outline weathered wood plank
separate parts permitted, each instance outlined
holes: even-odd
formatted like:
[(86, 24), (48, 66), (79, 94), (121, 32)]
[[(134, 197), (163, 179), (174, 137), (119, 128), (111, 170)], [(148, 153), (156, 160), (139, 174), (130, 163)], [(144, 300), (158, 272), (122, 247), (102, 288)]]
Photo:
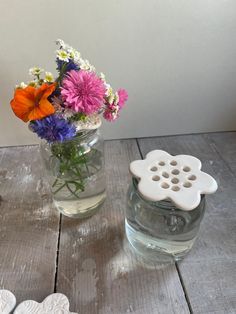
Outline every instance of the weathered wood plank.
[(71, 310), (86, 314), (112, 314), (130, 313), (143, 314), (174, 313), (178, 314), (189, 313), (189, 311), (176, 269), (173, 265), (165, 269), (148, 269), (137, 262), (130, 252), (128, 245), (124, 237), (124, 211), (126, 204), (126, 192), (130, 179), (128, 171), (129, 162), (140, 157), (135, 140), (106, 141), (106, 165), (108, 198), (102, 210), (88, 220), (75, 220), (66, 218), (62, 219), (58, 274), (57, 291), (65, 293), (69, 297), (71, 304)]
[(59, 219), (59, 215), (52, 207), (51, 199), (48, 187), (43, 177), (44, 173), (41, 163), (37, 146), (28, 146), (23, 147), (5, 148), (0, 149), (0, 193), (1, 197), (0, 202), (0, 288), (10, 289), (16, 296), (17, 302), (28, 299), (33, 299), (37, 301), (41, 301), (54, 290), (54, 280), (55, 276)]
[(223, 132), (225, 133), (219, 132), (221, 133), (214, 133), (204, 134), (204, 138), (209, 141), (210, 145), (212, 146), (214, 150), (218, 151), (218, 152), (223, 160), (227, 163), (231, 170), (236, 174), (236, 132)]
[[(204, 170), (214, 176), (218, 182), (219, 188), (216, 194), (208, 197), (206, 214), (202, 223), (199, 236), (191, 253), (182, 262), (178, 264), (183, 281), (194, 313), (236, 313), (236, 243), (235, 239), (236, 223), (236, 198), (235, 194), (236, 180), (228, 165), (221, 157), (219, 153), (219, 145), (213, 144), (206, 135), (187, 135), (185, 136), (178, 136), (157, 138), (141, 139), (139, 141), (141, 151), (144, 155), (151, 150), (156, 149), (162, 149), (167, 151), (172, 154), (191, 154), (202, 160)], [(222, 141), (227, 147), (228, 137), (227, 133), (220, 135)], [(232, 162), (232, 148), (227, 160)], [(225, 150), (225, 146), (221, 146), (222, 154)]]

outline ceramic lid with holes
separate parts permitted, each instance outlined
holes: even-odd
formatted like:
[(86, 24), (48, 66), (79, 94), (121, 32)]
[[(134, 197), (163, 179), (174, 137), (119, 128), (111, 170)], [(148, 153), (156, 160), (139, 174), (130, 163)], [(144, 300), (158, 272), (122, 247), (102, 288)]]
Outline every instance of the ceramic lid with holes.
[(130, 171), (136, 178), (140, 179), (138, 185), (138, 190), (143, 197), (148, 200), (153, 201), (170, 200), (179, 208), (187, 211), (192, 210), (200, 204), (201, 198), (201, 194), (209, 194), (214, 193), (217, 189), (217, 183), (213, 177), (206, 173), (201, 171), (201, 161), (195, 157), (188, 155), (181, 155), (173, 156), (166, 152), (161, 150), (156, 150), (149, 152), (144, 160), (137, 160), (130, 163)]

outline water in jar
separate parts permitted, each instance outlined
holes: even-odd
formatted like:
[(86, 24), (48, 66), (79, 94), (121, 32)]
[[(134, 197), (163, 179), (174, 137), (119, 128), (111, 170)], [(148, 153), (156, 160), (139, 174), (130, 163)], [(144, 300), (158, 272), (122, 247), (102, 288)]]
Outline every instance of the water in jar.
[(128, 191), (127, 199), (126, 218), (125, 220), (126, 232), (127, 237), (134, 250), (145, 259), (154, 262), (171, 262), (180, 260), (190, 251), (196, 238), (205, 209), (205, 197), (203, 196), (198, 207), (191, 211), (186, 211), (176, 208), (170, 201), (150, 202), (142, 198), (137, 190), (137, 180), (134, 179)]

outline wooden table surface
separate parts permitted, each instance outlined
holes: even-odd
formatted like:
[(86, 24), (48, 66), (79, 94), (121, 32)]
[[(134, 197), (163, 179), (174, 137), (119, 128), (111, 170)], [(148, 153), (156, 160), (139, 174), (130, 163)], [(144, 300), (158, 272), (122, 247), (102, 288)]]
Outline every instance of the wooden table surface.
[[(132, 313), (143, 314), (162, 313), (166, 314), (199, 313), (236, 313), (236, 132), (219, 133), (108, 141), (105, 145), (106, 170), (108, 197), (101, 211), (89, 219), (85, 220), (70, 219), (60, 215), (54, 208), (39, 156), (38, 146), (0, 148), (0, 288), (10, 289), (16, 296), (18, 302), (29, 298), (40, 302), (48, 295), (54, 292), (62, 292), (70, 299), (71, 310), (84, 314), (102, 313), (109, 314)], [(217, 193), (208, 197), (206, 214), (202, 223), (199, 236), (190, 254), (182, 261), (165, 268), (147, 267), (134, 257), (125, 238), (124, 227), (124, 211), (126, 204), (126, 192), (130, 179), (128, 168), (130, 161), (137, 159), (154, 149), (163, 149), (172, 154), (192, 154), (203, 161), (203, 170), (209, 173), (217, 179), (219, 186)]]

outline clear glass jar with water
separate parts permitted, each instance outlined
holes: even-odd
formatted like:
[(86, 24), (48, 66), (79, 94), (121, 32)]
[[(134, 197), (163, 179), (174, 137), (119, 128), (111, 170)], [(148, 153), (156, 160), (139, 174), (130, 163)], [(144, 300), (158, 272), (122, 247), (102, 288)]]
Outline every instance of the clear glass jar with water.
[(100, 207), (106, 198), (105, 189), (104, 153), (104, 141), (98, 129), (94, 130), (88, 130), (80, 132), (74, 139), (61, 142), (55, 142), (50, 144), (42, 140), (40, 147), (41, 154), (47, 171), (55, 205), (61, 213), (69, 217), (82, 218), (88, 217), (94, 214)]
[(138, 183), (138, 179), (134, 178), (129, 188), (127, 196), (127, 203), (125, 224), (127, 237), (134, 250), (147, 261), (164, 263), (172, 262), (180, 260), (189, 252), (193, 245), (198, 233), (201, 221), (205, 211), (205, 196), (202, 195), (200, 204), (194, 210), (186, 211), (178, 208), (170, 201), (165, 200), (157, 202), (152, 202), (144, 199), (140, 194), (137, 187)]

